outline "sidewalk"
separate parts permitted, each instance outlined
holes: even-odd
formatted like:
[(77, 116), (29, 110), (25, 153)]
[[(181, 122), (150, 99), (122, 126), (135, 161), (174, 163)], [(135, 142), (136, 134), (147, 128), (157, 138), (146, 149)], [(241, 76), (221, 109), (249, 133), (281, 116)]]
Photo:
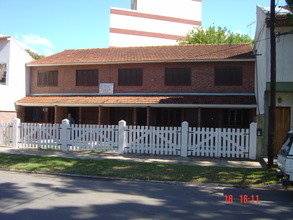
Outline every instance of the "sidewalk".
[(0, 153), (13, 154), (37, 155), (41, 156), (58, 157), (70, 158), (89, 159), (101, 160), (106, 159), (134, 162), (157, 163), (177, 164), (181, 165), (204, 166), (224, 167), (245, 168), (262, 168), (261, 163), (257, 161), (253, 161), (242, 159), (211, 158), (199, 157), (191, 157), (169, 156), (142, 155), (140, 154), (129, 154), (119, 155), (118, 153), (112, 152), (94, 153), (73, 151), (63, 152), (59, 150), (42, 150), (27, 148), (21, 148), (17, 149), (12, 147), (0, 146)]

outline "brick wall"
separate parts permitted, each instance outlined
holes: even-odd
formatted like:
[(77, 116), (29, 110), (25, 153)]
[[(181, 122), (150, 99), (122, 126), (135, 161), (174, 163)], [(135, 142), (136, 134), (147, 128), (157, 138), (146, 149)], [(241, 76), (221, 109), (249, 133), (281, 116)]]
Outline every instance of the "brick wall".
[[(140, 93), (148, 92), (157, 93), (229, 93), (254, 93), (254, 79), (255, 69), (254, 62), (216, 62), (210, 63), (206, 62), (204, 63), (176, 63), (134, 64), (100, 65), (74, 66), (39, 67), (31, 67), (31, 81), (30, 92), (31, 94), (40, 93), (98, 93), (99, 89), (98, 86), (76, 86), (76, 69), (99, 69), (99, 83), (114, 83), (114, 93), (125, 93), (129, 92)], [(243, 66), (243, 82), (242, 86), (215, 86), (214, 81), (214, 67), (217, 66)], [(165, 67), (192, 67), (192, 82), (191, 86), (165, 86), (164, 75)], [(118, 86), (118, 68), (143, 68), (143, 86)], [(54, 87), (37, 87), (37, 73), (41, 70), (58, 70), (58, 86)]]

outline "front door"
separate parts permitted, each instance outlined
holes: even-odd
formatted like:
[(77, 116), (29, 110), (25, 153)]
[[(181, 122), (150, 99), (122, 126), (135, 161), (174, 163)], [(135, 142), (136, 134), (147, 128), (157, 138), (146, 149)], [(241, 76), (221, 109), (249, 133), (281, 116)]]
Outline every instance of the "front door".
[(290, 115), (291, 111), (290, 107), (277, 107), (276, 110), (276, 121), (275, 144), (274, 155), (276, 155), (278, 154), (283, 143), (287, 134), (290, 129), (291, 113)]

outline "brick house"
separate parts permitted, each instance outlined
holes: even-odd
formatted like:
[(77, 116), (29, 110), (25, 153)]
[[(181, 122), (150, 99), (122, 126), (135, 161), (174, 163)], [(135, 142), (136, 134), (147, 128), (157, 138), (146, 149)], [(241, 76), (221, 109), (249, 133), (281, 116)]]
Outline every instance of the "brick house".
[(66, 50), (51, 56), (32, 62), (27, 65), (31, 70), (30, 95), (16, 102), (18, 109), (18, 117), (25, 122), (60, 123), (70, 111), (77, 124), (117, 124), (119, 120), (123, 119), (130, 125), (167, 126), (179, 126), (182, 121), (188, 121), (191, 126), (214, 127), (248, 127), (250, 123), (255, 120), (256, 103), (254, 89), (255, 59), (252, 54), (252, 47), (248, 44), (220, 44), (216, 45), (192, 45), (170, 46), (137, 47), (90, 49)]

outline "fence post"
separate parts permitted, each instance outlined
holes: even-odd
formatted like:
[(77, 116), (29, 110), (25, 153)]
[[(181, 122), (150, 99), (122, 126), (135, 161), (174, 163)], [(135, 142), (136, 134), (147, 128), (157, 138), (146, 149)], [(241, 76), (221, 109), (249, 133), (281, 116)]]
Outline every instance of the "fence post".
[(249, 139), (249, 159), (255, 160), (256, 159), (256, 155), (257, 139), (257, 123), (252, 123), (251, 122), (250, 127), (249, 134), (250, 132)]
[(42, 130), (42, 125), (41, 124), (37, 124), (37, 143), (38, 149), (41, 149), (41, 145), (42, 137), (41, 138), (42, 134), (42, 132), (41, 128)]
[(70, 124), (68, 119), (64, 119), (63, 121), (62, 119), (61, 129), (60, 136), (61, 134), (60, 140), (61, 138), (61, 151), (66, 152), (68, 151), (67, 143), (68, 141), (68, 130), (69, 124)]
[(118, 128), (118, 152), (119, 154), (123, 154), (124, 153), (124, 149), (126, 146), (126, 137), (125, 132), (126, 122), (124, 120), (120, 120), (122, 121), (119, 121)]
[(183, 157), (187, 157), (188, 153), (188, 134), (189, 126), (188, 122), (184, 121), (183, 123), (182, 121), (181, 128), (181, 156)]
[(12, 136), (12, 144), (14, 148), (19, 148), (19, 132), (20, 134), (19, 130), (20, 120), (21, 119), (15, 118), (13, 120)]

